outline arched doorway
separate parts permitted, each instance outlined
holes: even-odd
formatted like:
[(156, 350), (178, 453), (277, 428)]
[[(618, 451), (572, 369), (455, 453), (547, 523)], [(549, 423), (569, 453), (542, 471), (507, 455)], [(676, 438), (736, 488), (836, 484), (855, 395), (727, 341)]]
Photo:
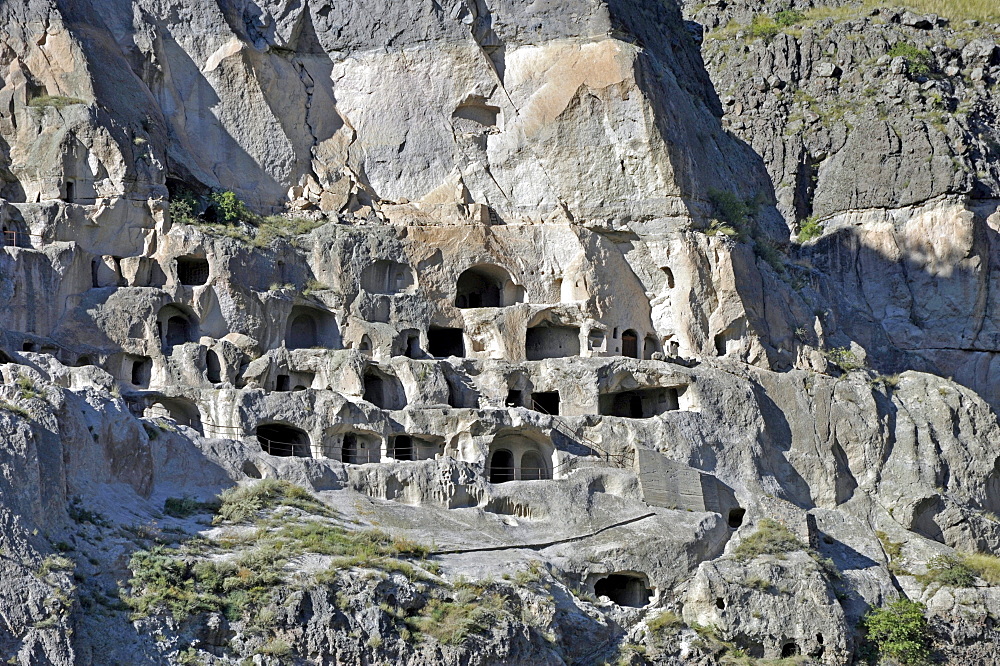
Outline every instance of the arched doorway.
[(157, 325), (165, 352), (169, 352), (175, 346), (195, 341), (197, 334), (197, 321), (193, 314), (186, 311), (175, 305), (166, 305), (158, 312)]
[(217, 353), (212, 350), (208, 350), (206, 354), (206, 376), (208, 381), (214, 384), (222, 382), (221, 373), (221, 362)]
[(133, 385), (142, 388), (148, 387), (151, 379), (152, 361), (149, 357), (135, 357), (131, 359), (131, 364), (130, 380)]
[(638, 335), (635, 330), (629, 329), (622, 333), (622, 355), (626, 357), (635, 358), (639, 358)]
[(520, 467), (520, 476), (521, 480), (540, 480), (549, 478), (548, 470), (540, 454), (535, 451), (527, 451), (521, 456)]
[(646, 360), (651, 360), (653, 356), (658, 350), (657, 339), (651, 335), (647, 335), (644, 340), (643, 353), (643, 358)]
[(354, 464), (377, 463), (381, 461), (382, 447), (382, 442), (377, 436), (355, 432), (348, 432), (343, 435), (341, 446), (341, 462), (348, 464)]
[(493, 452), (490, 458), (489, 465), (489, 483), (504, 483), (515, 479), (515, 470), (513, 454), (508, 450), (504, 449), (500, 449)]
[(292, 349), (301, 349), (313, 347), (317, 345), (317, 325), (315, 319), (310, 315), (306, 313), (297, 313), (290, 319), (286, 341), (287, 348)]

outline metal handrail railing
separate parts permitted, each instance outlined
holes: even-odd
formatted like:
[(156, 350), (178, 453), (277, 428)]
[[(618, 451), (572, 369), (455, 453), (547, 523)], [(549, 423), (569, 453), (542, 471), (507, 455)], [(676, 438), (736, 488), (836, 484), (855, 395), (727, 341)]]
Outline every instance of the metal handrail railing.
[[(488, 468), (488, 475), (491, 483), (496, 483), (519, 480), (547, 480), (551, 478), (546, 467), (528, 467), (498, 466), (490, 465)], [(506, 478), (498, 478), (494, 480), (495, 477), (508, 477)]]
[[(547, 415), (552, 419), (553, 427), (563, 435), (582, 444), (589, 449), (591, 456), (600, 458), (615, 468), (628, 469), (633, 466), (635, 453), (634, 447), (622, 453), (612, 453), (606, 450), (603, 446), (586, 435), (576, 431), (563, 417), (548, 412), (535, 402), (534, 410)], [(575, 465), (578, 458), (568, 458), (554, 468), (553, 472), (571, 468)]]

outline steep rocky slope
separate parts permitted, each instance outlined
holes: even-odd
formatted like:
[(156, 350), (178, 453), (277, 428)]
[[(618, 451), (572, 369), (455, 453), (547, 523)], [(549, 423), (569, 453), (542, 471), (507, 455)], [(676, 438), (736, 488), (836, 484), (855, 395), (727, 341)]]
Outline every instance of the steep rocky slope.
[(863, 632), (864, 616), (903, 597), (924, 603), (926, 648), (945, 663), (995, 664), (1000, 613), (1000, 463), (991, 289), (997, 191), (994, 81), (1000, 79), (996, 28), (858, 4), (595, 2), (233, 2), (29, 1), (0, 4), (0, 379), (0, 657), (19, 664), (502, 664), (860, 663), (879, 646)]

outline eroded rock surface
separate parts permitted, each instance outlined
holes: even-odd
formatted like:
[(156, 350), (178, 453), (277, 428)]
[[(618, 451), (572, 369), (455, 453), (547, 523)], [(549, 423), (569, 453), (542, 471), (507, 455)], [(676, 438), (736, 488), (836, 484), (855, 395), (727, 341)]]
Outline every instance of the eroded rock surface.
[[(867, 612), (903, 596), (926, 603), (938, 655), (957, 664), (996, 662), (997, 595), (986, 569), (965, 585), (930, 580), (939, 559), (1000, 549), (1000, 466), (993, 301), (996, 213), (994, 81), (1000, 78), (994, 28), (859, 4), (572, 2), (215, 3), (136, 0), (51, 3), (31, 1), (0, 6), (0, 523), (0, 657), (21, 664), (451, 663), (460, 664), (717, 664), (728, 658), (795, 658), (829, 666), (854, 663), (866, 650), (858, 625)], [(775, 520), (795, 536), (782, 550), (748, 557), (741, 548)], [(231, 490), (220, 509), (212, 499), (234, 485), (251, 498), (238, 516)]]

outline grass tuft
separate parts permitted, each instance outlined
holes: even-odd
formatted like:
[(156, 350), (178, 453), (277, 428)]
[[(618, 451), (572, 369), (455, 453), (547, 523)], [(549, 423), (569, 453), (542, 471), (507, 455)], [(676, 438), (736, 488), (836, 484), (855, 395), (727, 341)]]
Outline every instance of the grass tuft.
[(804, 551), (807, 547), (785, 526), (772, 518), (764, 518), (759, 522), (757, 531), (746, 538), (735, 548), (734, 553), (736, 558), (744, 561), (753, 559), (762, 555), (782, 555), (787, 552)]
[(35, 108), (39, 108), (52, 107), (57, 109), (61, 109), (71, 105), (86, 104), (84, 100), (67, 96), (53, 95), (42, 95), (33, 98), (28, 102), (28, 106)]
[(983, 553), (977, 553), (973, 554), (967, 554), (963, 556), (964, 563), (968, 566), (982, 579), (990, 585), (1000, 585), (1000, 557)]
[(0, 400), (0, 410), (6, 411), (23, 418), (30, 419), (32, 415), (25, 409), (17, 405), (4, 400)]
[(164, 505), (164, 514), (177, 518), (186, 518), (199, 513), (207, 513), (216, 511), (221, 506), (217, 503), (205, 502), (200, 502), (190, 497), (185, 497), (181, 498), (166, 498)]
[(236, 487), (225, 490), (219, 495), (220, 505), (214, 522), (218, 524), (224, 522), (240, 523), (248, 521), (264, 509), (280, 505), (294, 506), (329, 516), (329, 510), (305, 489), (283, 480), (264, 479), (254, 484)]
[(406, 618), (406, 622), (413, 631), (429, 636), (446, 645), (457, 645), (463, 643), (471, 635), (486, 633), (503, 617), (511, 615), (506, 607), (506, 597), (495, 591), (490, 591), (487, 586), (468, 583), (456, 583), (452, 599), (431, 599), (418, 615)]

